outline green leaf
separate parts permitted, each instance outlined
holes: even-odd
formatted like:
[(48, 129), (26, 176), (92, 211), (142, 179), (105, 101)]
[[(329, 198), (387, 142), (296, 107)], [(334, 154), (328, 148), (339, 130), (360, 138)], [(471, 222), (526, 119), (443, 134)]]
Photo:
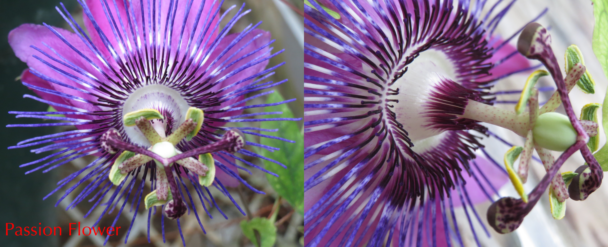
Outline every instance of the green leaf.
[[(593, 38), (593, 50), (597, 58), (601, 65), (605, 75), (608, 76), (608, 0), (593, 0), (595, 23)], [(608, 171), (608, 145), (604, 145), (594, 156), (601, 166), (604, 171)], [(608, 97), (605, 97), (602, 107), (602, 125), (605, 131), (608, 129)]]
[[(324, 6), (317, 2), (318, 5), (322, 7), (322, 9), (326, 12), (331, 16), (336, 19), (341, 19), (340, 14)], [(304, 3), (315, 9), (317, 8), (311, 3), (311, 1), (315, 1), (316, 2), (315, 0), (304, 0)]]
[(605, 74), (608, 76), (608, 0), (592, 0), (594, 8), (595, 26), (594, 28), (592, 44), (593, 50), (600, 63)]
[[(276, 240), (276, 234), (277, 230), (273, 222), (265, 218), (254, 218), (249, 221), (241, 221), (241, 228), (244, 234), (255, 246), (262, 247), (272, 247)], [(258, 241), (256, 237), (255, 230), (259, 233), (259, 238), (261, 246), (258, 246)]]
[[(65, 117), (65, 115), (59, 114), (48, 114), (45, 116), (60, 117)], [(48, 112), (57, 112), (57, 110), (51, 106), (49, 104), (49, 107), (47, 109)]]
[[(277, 161), (285, 165), (287, 170), (279, 165), (269, 161), (264, 160), (265, 168), (269, 171), (279, 175), (276, 177), (267, 173), (267, 178), (270, 184), (279, 195), (287, 200), (302, 216), (304, 212), (303, 204), (304, 200), (304, 194), (303, 187), (304, 181), (303, 150), (304, 146), (303, 137), (303, 133), (296, 121), (266, 121), (261, 123), (261, 128), (272, 129), (278, 129), (278, 132), (267, 134), (295, 141), (295, 143), (289, 143), (284, 141), (268, 138), (261, 137), (261, 144), (270, 146), (280, 148), (280, 151), (271, 152), (265, 149), (260, 150), (264, 156)], [(272, 112), (283, 112), (282, 118), (292, 118), (293, 114), (285, 103), (281, 105), (266, 107), (265, 111)], [(274, 93), (268, 97), (267, 102), (270, 103), (284, 101), (280, 94)]]

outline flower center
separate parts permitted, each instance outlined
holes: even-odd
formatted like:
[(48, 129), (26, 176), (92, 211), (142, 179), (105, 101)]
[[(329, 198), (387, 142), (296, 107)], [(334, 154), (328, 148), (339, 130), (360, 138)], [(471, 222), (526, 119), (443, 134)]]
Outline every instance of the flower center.
[(428, 125), (432, 121), (427, 113), (427, 104), (431, 100), (434, 89), (440, 87), (442, 83), (456, 77), (455, 69), (450, 60), (443, 52), (431, 49), (423, 52), (409, 65), (406, 73), (395, 81), (390, 88), (390, 91), (397, 91), (398, 95), (384, 97), (388, 99), (396, 99), (397, 103), (390, 103), (395, 106), (392, 110), (395, 112), (397, 121), (402, 124), (404, 129), (408, 132), (408, 136), (414, 144), (420, 141), (424, 143), (434, 142), (426, 139), (440, 134), (442, 130), (434, 128)]
[(439, 72), (440, 68), (434, 63), (430, 61), (423, 61), (408, 66), (408, 71), (394, 83), (392, 89), (398, 90), (399, 94), (397, 96), (398, 102), (394, 103), (393, 111), (395, 112), (397, 121), (403, 125), (403, 127), (408, 133), (409, 138), (415, 142), (439, 134), (442, 130), (435, 129), (427, 125), (432, 121), (426, 112), (426, 105), (431, 99), (431, 94), (435, 88), (439, 87), (441, 82), (447, 79)]
[(107, 153), (114, 154), (123, 151), (116, 159), (109, 173), (109, 179), (114, 185), (122, 184), (129, 173), (153, 160), (157, 166), (156, 183), (157, 189), (148, 194), (145, 199), (146, 210), (154, 206), (166, 204), (164, 210), (168, 218), (172, 219), (179, 218), (186, 212), (187, 208), (181, 196), (181, 192), (173, 174), (175, 170), (174, 163), (178, 165), (195, 175), (199, 175), (199, 183), (204, 186), (211, 185), (215, 173), (213, 157), (211, 153), (220, 151), (237, 152), (245, 145), (245, 141), (237, 131), (231, 130), (226, 132), (221, 140), (211, 144), (191, 149), (183, 153), (175, 147), (182, 139), (191, 140), (199, 132), (204, 120), (203, 110), (191, 107), (185, 114), (186, 118), (180, 126), (168, 136), (161, 136), (152, 120), (161, 120), (166, 118), (160, 112), (154, 109), (144, 109), (126, 114), (122, 121), (125, 126), (135, 126), (141, 132), (151, 145), (148, 149), (123, 141), (119, 131), (113, 128), (104, 133), (100, 138), (101, 146)]
[[(415, 58), (409, 66), (416, 65), (422, 63), (427, 63), (429, 62), (435, 65), (436, 67), (435, 71), (443, 75), (448, 78), (453, 79), (457, 79), (456, 73), (456, 69), (452, 61), (444, 52), (434, 49), (428, 49), (423, 52), (419, 53), (419, 56)], [(408, 72), (416, 72), (409, 69), (408, 68)]]
[(173, 144), (167, 141), (163, 141), (155, 144), (151, 147), (151, 151), (155, 153), (164, 158), (170, 158), (178, 154), (178, 151)]
[[(167, 130), (175, 130), (184, 122), (189, 106), (187, 101), (181, 96), (179, 92), (169, 87), (162, 85), (156, 84), (145, 86), (136, 90), (128, 97), (123, 106), (122, 111), (122, 118), (128, 113), (144, 109), (156, 109), (164, 115), (165, 120), (154, 120), (152, 123), (155, 130), (162, 136), (166, 135)], [(135, 126), (123, 126), (124, 130), (131, 143), (146, 147), (150, 147), (151, 143), (147, 140), (142, 132)]]

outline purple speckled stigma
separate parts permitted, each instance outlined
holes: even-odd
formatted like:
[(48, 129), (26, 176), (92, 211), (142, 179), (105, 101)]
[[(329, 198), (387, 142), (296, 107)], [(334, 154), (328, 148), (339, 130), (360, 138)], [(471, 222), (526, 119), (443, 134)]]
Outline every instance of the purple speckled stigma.
[[(485, 201), (493, 201), (492, 196), (498, 194), (497, 189), (507, 182), (506, 170), (483, 147), (482, 140), (487, 137), (503, 141), (478, 122), (460, 117), (470, 99), (489, 105), (517, 103), (496, 98), (520, 93), (516, 90), (497, 92), (491, 90), (498, 80), (517, 73), (534, 70), (540, 66), (532, 66), (510, 43), (520, 30), (505, 39), (493, 33), (514, 2), (486, 6), (486, 1), (347, 0), (316, 0), (305, 6), (305, 185), (305, 246), (450, 246), (454, 243), (463, 244), (458, 226), (468, 224), (478, 245), (477, 225), (481, 225), (485, 235), (490, 234), (472, 205)], [(459, 224), (456, 218), (455, 208), (462, 208), (468, 222)], [(336, 13), (325, 12), (324, 7)], [(545, 14), (544, 10), (534, 21)]]
[[(69, 196), (73, 199), (66, 209), (74, 208), (85, 199), (94, 204), (85, 216), (90, 215), (99, 205), (105, 208), (95, 224), (121, 204), (113, 227), (130, 199), (131, 210), (141, 208), (146, 180), (151, 183), (151, 191), (157, 189), (157, 173), (159, 168), (152, 160), (130, 171), (125, 179), (116, 186), (107, 178), (113, 163), (121, 153), (110, 154), (101, 145), (101, 135), (115, 129), (117, 134), (112, 136), (124, 146), (144, 150), (151, 145), (139, 130), (123, 125), (123, 118), (127, 113), (143, 109), (156, 109), (165, 119), (151, 121), (151, 125), (158, 125), (169, 135), (184, 123), (187, 110), (191, 107), (204, 111), (204, 123), (197, 135), (189, 141), (183, 140), (176, 145), (182, 153), (173, 159), (187, 159), (188, 154), (222, 141), (231, 130), (241, 130), (242, 135), (277, 139), (287, 142), (294, 141), (262, 134), (279, 130), (253, 127), (234, 127), (226, 124), (268, 121), (298, 121), (298, 118), (265, 117), (268, 115), (279, 115), (283, 112), (264, 112), (264, 107), (292, 102), (296, 99), (267, 104), (251, 104), (251, 100), (274, 92), (271, 88), (287, 81), (266, 81), (281, 64), (266, 69), (269, 60), (283, 51), (272, 52), (270, 33), (255, 28), (261, 24), (249, 25), (241, 32), (229, 34), (235, 23), (250, 11), (233, 6), (220, 14), (220, 8), (225, 1), (213, 0), (78, 0), (84, 11), (84, 23), (88, 33), (79, 25), (63, 4), (56, 9), (69, 25), (73, 32), (46, 25), (25, 24), (13, 30), (9, 35), (9, 42), (16, 55), (30, 67), (22, 73), (23, 84), (34, 91), (39, 96), (23, 95), (28, 98), (53, 106), (57, 113), (13, 111), (17, 118), (33, 118), (56, 121), (30, 124), (11, 124), (6, 127), (75, 126), (75, 130), (31, 138), (18, 143), (8, 149), (42, 146), (31, 150), (35, 153), (54, 151), (50, 155), (19, 166), (32, 168), (26, 173), (42, 170), (46, 172), (86, 155), (97, 155), (94, 161), (58, 182), (57, 186), (44, 200), (61, 189), (67, 190), (56, 205)], [(169, 212), (179, 217), (183, 210), (196, 215), (199, 225), (203, 228), (196, 207), (196, 196), (206, 211), (217, 205), (208, 188), (199, 184), (197, 175), (190, 170), (174, 165), (165, 167), (176, 201), (168, 204)], [(234, 149), (230, 147), (212, 153), (217, 171), (213, 186), (230, 198), (237, 208), (244, 213), (225, 188), (243, 184), (257, 193), (264, 193), (251, 186), (238, 175), (236, 169), (249, 170), (236, 164), (239, 160), (265, 171), (259, 167), (245, 160), (246, 156), (263, 159), (268, 158), (251, 151)], [(151, 214), (168, 205), (150, 207), (148, 211), (148, 240)], [(276, 148), (249, 141), (245, 144), (274, 151)], [(197, 193), (193, 196), (186, 185), (188, 180)], [(138, 214), (134, 213), (125, 243)], [(225, 18), (232, 10), (237, 10), (232, 19)], [(178, 228), (185, 244), (178, 217)], [(164, 214), (162, 232), (164, 240)], [(240, 140), (239, 148), (246, 143)]]

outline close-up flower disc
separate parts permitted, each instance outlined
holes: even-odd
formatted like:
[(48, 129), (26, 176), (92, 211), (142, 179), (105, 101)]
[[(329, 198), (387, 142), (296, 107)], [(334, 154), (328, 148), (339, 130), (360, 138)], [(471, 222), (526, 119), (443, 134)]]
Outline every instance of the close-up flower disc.
[[(498, 35), (494, 32), (512, 5), (488, 4), (484, 1), (363, 1), (359, 0), (341, 1), (311, 1), (305, 8), (305, 194), (305, 232), (306, 246), (448, 246), (452, 243), (462, 243), (458, 226), (484, 225), (473, 207), (476, 203), (488, 200), (509, 180), (502, 164), (496, 163), (503, 157), (490, 157), (481, 141), (494, 135), (477, 119), (484, 119), (481, 112), (469, 112), (467, 106), (490, 105), (497, 103), (496, 94), (507, 93), (490, 89), (500, 80), (516, 73), (529, 72), (536, 68), (513, 47), (519, 32), (506, 37)], [(454, 211), (462, 207), (467, 216), (464, 223), (457, 222)], [(537, 19), (546, 12), (540, 11)]]

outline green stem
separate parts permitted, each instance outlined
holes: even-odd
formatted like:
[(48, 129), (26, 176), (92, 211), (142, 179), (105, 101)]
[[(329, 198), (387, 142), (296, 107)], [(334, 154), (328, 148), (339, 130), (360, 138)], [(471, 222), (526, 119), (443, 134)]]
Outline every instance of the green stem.
[(527, 132), (530, 128), (529, 123), (530, 125), (529, 113), (523, 113), (518, 115), (515, 111), (496, 107), (475, 101), (469, 100), (463, 115), (461, 117), (491, 124), (505, 128), (510, 130), (523, 137), (526, 137)]
[(272, 223), (276, 222), (276, 219), (278, 215), (278, 213), (280, 206), (280, 201), (281, 197), (279, 196), (275, 202), (273, 206), (272, 213), (269, 219)]
[[(241, 186), (240, 184), (237, 188), (237, 191), (240, 198), (244, 206), (244, 208), (246, 212), (247, 221), (250, 221), (252, 216), (252, 214), (249, 209), (248, 204), (245, 200), (242, 191)], [(255, 246), (261, 247), (261, 237), (259, 232), (257, 229), (253, 229), (254, 234), (256, 239), (257, 245)]]

